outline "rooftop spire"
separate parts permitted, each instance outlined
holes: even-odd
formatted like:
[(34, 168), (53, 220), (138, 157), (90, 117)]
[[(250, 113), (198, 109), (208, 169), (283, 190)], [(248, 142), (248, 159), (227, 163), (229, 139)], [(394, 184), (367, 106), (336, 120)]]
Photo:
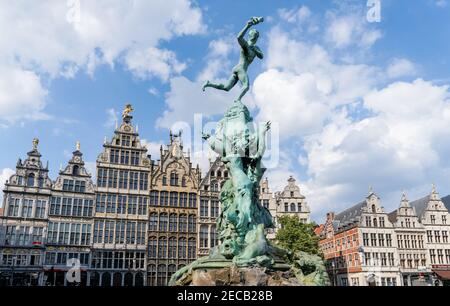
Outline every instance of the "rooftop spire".
[(76, 141), (76, 151), (80, 151), (80, 141)]

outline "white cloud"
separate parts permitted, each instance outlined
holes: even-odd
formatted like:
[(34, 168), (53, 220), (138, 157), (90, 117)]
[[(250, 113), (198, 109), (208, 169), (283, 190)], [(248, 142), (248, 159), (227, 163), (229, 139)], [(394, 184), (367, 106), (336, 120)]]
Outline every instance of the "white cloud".
[(387, 73), (388, 77), (393, 78), (397, 78), (407, 76), (412, 76), (416, 74), (416, 68), (414, 64), (410, 61), (406, 59), (402, 58), (394, 58), (390, 64), (387, 69)]
[(104, 126), (108, 128), (115, 127), (118, 122), (118, 118), (117, 111), (113, 108), (111, 108), (106, 110), (107, 115), (107, 119), (104, 125)]
[(302, 6), (300, 7), (301, 8), (288, 10), (283, 8), (278, 11), (280, 18), (289, 23), (291, 23), (302, 22), (306, 20), (311, 16), (311, 12), (309, 8), (306, 6)]
[(383, 36), (380, 31), (376, 29), (372, 29), (370, 25), (363, 16), (362, 14), (354, 13), (344, 15), (329, 11), (327, 15), (328, 21), (326, 32), (326, 37), (336, 48), (341, 49), (355, 45), (361, 47), (370, 47)]
[(236, 45), (237, 43), (235, 37), (227, 36), (229, 37), (214, 40), (209, 43), (208, 53), (205, 59), (206, 65), (204, 69), (199, 73), (196, 79), (201, 82), (208, 80), (215, 81), (218, 77), (223, 76), (228, 78), (231, 73), (231, 62), (229, 56), (237, 46)]
[[(80, 71), (85, 71), (92, 76), (98, 65), (107, 63), (112, 67), (117, 63), (121, 63), (139, 78), (158, 77), (165, 82), (170, 76), (179, 74), (185, 67), (172, 51), (160, 48), (160, 44), (177, 36), (201, 34), (205, 31), (201, 10), (189, 0), (173, 0), (169, 1), (159, 0), (109, 1), (105, 0), (93, 1), (81, 1), (79, 22), (69, 22), (68, 17), (74, 8), (63, 1), (54, 0), (46, 1), (31, 1), (19, 0), (12, 3), (0, 2), (0, 29), (7, 29), (0, 36), (0, 92), (2, 111), (0, 118), (10, 120), (21, 118), (30, 119), (42, 118), (46, 102), (44, 98), (47, 93), (39, 76), (61, 77), (72, 78)], [(26, 89), (23, 93), (16, 87), (20, 84)]]
[(142, 79), (146, 79), (152, 76), (157, 76), (163, 81), (167, 81), (170, 76), (179, 74), (186, 68), (186, 64), (182, 63), (178, 61), (174, 52), (167, 50), (162, 50), (154, 47), (150, 47), (145, 50), (134, 50), (129, 52), (125, 57), (125, 61), (128, 69), (132, 71), (135, 76)]
[[(362, 196), (370, 184), (390, 199), (402, 189), (411, 190), (415, 196), (420, 196), (416, 191), (435, 182), (446, 187), (450, 182), (448, 175), (450, 164), (447, 160), (450, 148), (443, 139), (448, 139), (450, 132), (450, 104), (448, 86), (439, 86), (419, 79), (410, 83), (402, 82), (391, 84), (380, 90), (368, 93), (364, 98), (364, 106), (375, 114), (371, 117), (361, 120), (354, 120), (344, 111), (335, 115), (332, 121), (325, 125), (323, 131), (307, 138), (305, 146), (308, 156), (308, 172), (310, 179), (308, 186), (311, 192), (316, 211), (322, 214), (327, 210), (333, 209), (340, 210), (351, 204), (348, 199), (354, 198), (354, 205)], [(399, 202), (383, 202), (388, 209), (394, 209)]]
[(3, 193), (4, 185), (6, 182), (6, 181), (10, 179), (10, 177), (16, 172), (12, 169), (8, 168), (5, 168), (1, 170), (0, 175), (0, 185), (1, 189), (0, 198), (0, 207), (4, 206), (3, 205)]
[(42, 87), (40, 77), (34, 73), (34, 72), (12, 67), (0, 67), (0, 118), (3, 119), (9, 123), (12, 123), (22, 118), (38, 120), (39, 119), (47, 119), (50, 117), (43, 112), (46, 103), (46, 99), (48, 94), (47, 90)]
[(448, 1), (446, 0), (436, 0), (435, 2), (436, 6), (441, 7), (446, 7), (448, 3)]

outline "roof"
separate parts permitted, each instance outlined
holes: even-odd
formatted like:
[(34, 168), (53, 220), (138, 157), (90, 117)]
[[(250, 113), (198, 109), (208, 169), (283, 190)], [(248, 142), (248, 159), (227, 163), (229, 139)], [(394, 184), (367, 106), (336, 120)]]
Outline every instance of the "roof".
[(325, 225), (323, 224), (321, 224), (314, 229), (314, 233), (318, 236), (323, 232)]
[(450, 195), (448, 195), (442, 198), (441, 199), (441, 200), (444, 204), (446, 208), (450, 211)]
[(395, 223), (397, 219), (397, 213), (398, 209), (397, 209), (392, 212), (388, 214), (388, 219), (391, 223)]
[(363, 201), (351, 207), (336, 215), (334, 219), (335, 220), (340, 222), (340, 226), (342, 226), (348, 223), (353, 223), (357, 217), (361, 216), (362, 212), (362, 208), (366, 205), (366, 201)]
[(419, 199), (412, 202), (410, 202), (410, 206), (414, 208), (418, 217), (421, 218), (423, 215), (427, 207), (430, 197), (430, 195), (428, 195), (424, 197)]

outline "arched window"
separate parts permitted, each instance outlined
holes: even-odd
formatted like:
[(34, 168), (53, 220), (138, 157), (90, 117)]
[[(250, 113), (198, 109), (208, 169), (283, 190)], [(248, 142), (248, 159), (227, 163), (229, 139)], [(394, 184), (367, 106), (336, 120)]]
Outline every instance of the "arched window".
[(171, 237), (169, 238), (168, 251), (168, 258), (172, 259), (175, 258), (176, 258), (177, 246), (177, 241), (176, 237)]
[(217, 177), (221, 177), (222, 175), (221, 171), (219, 169), (217, 172)]
[(226, 171), (224, 171), (224, 178), (228, 178), (228, 172)]
[(159, 231), (167, 231), (168, 220), (168, 216), (167, 213), (161, 213), (159, 219)]
[(124, 286), (129, 287), (133, 286), (133, 274), (131, 272), (127, 272), (125, 275), (124, 280)]
[(168, 280), (170, 280), (171, 276), (175, 273), (177, 269), (176, 270), (176, 265), (172, 264), (168, 266)]
[(377, 218), (373, 218), (373, 226), (376, 227), (377, 227)]
[(149, 240), (149, 249), (148, 253), (150, 258), (156, 258), (157, 256), (157, 241), (156, 237), (150, 237)]
[(111, 286), (111, 274), (109, 272), (105, 272), (105, 274), (104, 272), (102, 276), (102, 280), (101, 282), (102, 286), (109, 287)]
[(142, 273), (138, 272), (135, 276), (135, 287), (140, 287), (144, 285), (144, 278)]
[(295, 211), (295, 203), (291, 203), (290, 206), (290, 211), (293, 212)]
[(167, 241), (166, 237), (160, 237), (158, 243), (158, 257), (159, 259), (163, 259), (167, 257)]
[(174, 170), (172, 173), (171, 171), (170, 178), (170, 185), (173, 186), (178, 186), (178, 175)]
[(150, 214), (149, 226), (149, 230), (152, 231), (157, 231), (158, 227), (158, 216), (156, 212)]
[(374, 203), (372, 206), (372, 212), (375, 213), (376, 213), (376, 206)]
[(35, 177), (33, 173), (32, 173), (28, 175), (27, 182), (27, 186), (32, 187), (35, 185)]
[(160, 286), (165, 286), (167, 283), (167, 266), (165, 265), (158, 265), (157, 278), (157, 285)]
[(72, 174), (75, 175), (79, 175), (79, 167), (78, 165), (74, 165), (72, 169)]
[(199, 237), (200, 241), (200, 247), (203, 248), (207, 248), (208, 246), (208, 226), (206, 225), (201, 225), (200, 228), (200, 233)]
[(212, 225), (210, 229), (210, 246), (211, 248), (216, 246), (218, 244), (217, 237), (216, 226), (214, 225)]
[(179, 217), (179, 224), (178, 222), (179, 229), (178, 227), (179, 232), (186, 232), (187, 230), (187, 215), (183, 214), (182, 213)]
[(195, 215), (189, 215), (188, 220), (188, 232), (195, 232), (196, 230), (196, 219)]
[(148, 285), (151, 286), (155, 286), (157, 284), (156, 279), (156, 266), (152, 264), (153, 265), (149, 265), (148, 274), (148, 281), (149, 281)]
[(196, 258), (196, 240), (194, 238), (190, 238), (188, 242), (188, 258), (191, 259)]
[(186, 238), (180, 238), (178, 244), (178, 258), (181, 259), (185, 259), (187, 254), (186, 250), (187, 252), (186, 246), (187, 248), (186, 242)]
[(172, 232), (176, 232), (177, 230), (177, 215), (173, 213), (171, 215), (170, 213), (169, 220), (169, 231)]

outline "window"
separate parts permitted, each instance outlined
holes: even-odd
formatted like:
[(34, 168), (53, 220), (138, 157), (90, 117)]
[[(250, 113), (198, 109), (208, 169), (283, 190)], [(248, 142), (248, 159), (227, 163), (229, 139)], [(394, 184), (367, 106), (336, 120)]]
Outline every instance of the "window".
[(449, 264), (450, 264), (450, 249), (446, 249), (445, 251), (446, 263)]
[(106, 195), (104, 194), (97, 194), (96, 205), (96, 212), (105, 212), (106, 204)]
[(171, 259), (176, 258), (177, 248), (177, 241), (176, 237), (171, 237), (169, 238), (168, 249), (168, 258), (170, 258)]
[(135, 215), (137, 212), (137, 196), (128, 196), (128, 206), (127, 213)]
[(147, 197), (138, 197), (139, 202), (138, 205), (138, 214), (141, 215), (147, 215)]
[(119, 150), (117, 149), (111, 149), (110, 152), (110, 163), (116, 164), (119, 163)]
[(284, 211), (287, 212), (289, 211), (289, 207), (288, 203), (284, 203)]
[(197, 206), (197, 194), (195, 193), (190, 193), (189, 196), (189, 207), (192, 208), (196, 208)]
[(200, 217), (208, 217), (208, 200), (204, 199), (201, 199), (200, 202)]
[(293, 212), (295, 211), (295, 203), (291, 203), (290, 206), (290, 211)]
[(385, 221), (384, 217), (380, 217), (379, 220), (379, 226), (381, 227), (385, 227)]
[(386, 246), (391, 247), (392, 247), (392, 238), (391, 234), (386, 234)]
[(105, 224), (104, 239), (104, 243), (108, 243), (109, 244), (113, 243), (114, 239), (114, 221), (106, 221)]
[(161, 237), (159, 238), (158, 249), (158, 256), (161, 260), (162, 259), (167, 257), (167, 241), (166, 237)]
[(442, 239), (443, 243), (448, 243), (448, 232), (446, 231), (442, 231)]
[(131, 165), (135, 165), (135, 166), (139, 165), (140, 157), (140, 156), (139, 152), (132, 151), (131, 154)]
[(379, 235), (378, 233), (379, 246), (382, 246), (383, 248), (385, 240), (384, 239), (384, 234), (380, 233)]
[(180, 194), (180, 198), (179, 202), (180, 200), (179, 206), (182, 207), (187, 207), (188, 205), (188, 194), (185, 192), (181, 192)]
[(36, 202), (35, 217), (36, 218), (44, 218), (45, 216), (45, 211), (46, 201), (41, 200), (37, 200)]
[(117, 208), (116, 213), (119, 214), (125, 214), (126, 212), (126, 208), (127, 196), (122, 195), (118, 195), (117, 198)]
[(371, 246), (377, 246), (376, 235), (375, 233), (372, 233), (370, 234), (371, 238)]
[(117, 188), (118, 172), (118, 170), (109, 169), (108, 182), (108, 187), (113, 188)]
[(182, 187), (186, 187), (186, 179), (184, 176), (182, 179)]
[(22, 217), (26, 218), (30, 218), (32, 215), (32, 210), (34, 201), (32, 200), (27, 199), (23, 199), (22, 216)]
[(167, 213), (161, 213), (159, 219), (159, 231), (167, 231), (168, 220), (168, 216)]
[(119, 174), (119, 188), (126, 189), (128, 188), (128, 171), (120, 171)]
[(106, 212), (109, 213), (115, 213), (116, 211), (116, 199), (117, 199), (116, 195), (107, 194)]
[(152, 258), (156, 258), (157, 256), (157, 241), (156, 237), (150, 237), (149, 240), (149, 257)]
[(438, 231), (434, 231), (435, 237), (435, 241), (436, 243), (440, 243), (440, 231), (436, 230)]
[(170, 213), (169, 220), (169, 232), (176, 232), (177, 230), (177, 215), (173, 213), (171, 215)]
[(435, 215), (431, 215), (430, 214), (431, 224), (435, 224), (436, 222), (436, 220)]
[(148, 188), (148, 173), (142, 172), (140, 172), (139, 187), (140, 190), (147, 190)]
[(216, 200), (211, 200), (210, 215), (213, 218), (217, 218), (219, 215), (219, 202)]
[(28, 175), (27, 182), (27, 186), (30, 187), (34, 187), (35, 183), (35, 177), (33, 173), (32, 173)]
[(200, 241), (200, 247), (203, 248), (207, 248), (208, 246), (208, 226), (204, 225), (201, 225), (200, 228), (200, 233), (199, 237)]
[(136, 222), (128, 221), (127, 220), (126, 227), (126, 242), (129, 244), (135, 244), (136, 242)]
[(442, 215), (441, 219), (442, 217), (442, 224), (444, 224), (445, 225), (447, 220), (446, 216), (447, 217), (446, 215)]
[(430, 255), (431, 264), (436, 264), (436, 254), (434, 249), (430, 249), (429, 251)]
[(150, 214), (149, 229), (151, 231), (157, 231), (158, 227), (157, 228), (158, 222), (158, 217), (157, 213), (152, 213)]
[(169, 200), (168, 196), (170, 194), (166, 191), (161, 191), (160, 196), (160, 206), (168, 206), (168, 202)]
[(377, 227), (377, 218), (373, 218), (373, 226), (376, 227)]
[(125, 243), (125, 221), (121, 220), (117, 220), (115, 226), (115, 243), (117, 244), (121, 244)]
[(178, 174), (174, 171), (175, 172), (171, 172), (170, 177), (170, 185), (173, 186), (178, 186)]
[(103, 235), (104, 221), (96, 220), (94, 224), (94, 233), (93, 242), (96, 243), (102, 243), (103, 241)]
[(106, 187), (107, 179), (107, 169), (98, 168), (98, 176), (97, 183), (98, 187)]
[(130, 161), (130, 151), (125, 150), (121, 150), (120, 153), (121, 154), (120, 157), (120, 163), (126, 165), (128, 165)]
[(187, 246), (186, 239), (184, 238), (180, 238), (178, 242), (178, 258), (183, 259), (185, 259), (187, 256)]
[(167, 180), (166, 176), (163, 176), (162, 179), (162, 184), (163, 186), (167, 186)]
[(178, 192), (170, 192), (170, 206), (175, 207), (179, 206), (178, 205)]
[(210, 229), (210, 246), (211, 248), (215, 247), (218, 243), (218, 239), (216, 230), (216, 226), (214, 225), (212, 225)]
[(369, 246), (369, 234), (367, 233), (363, 233), (363, 245), (365, 246)]
[(364, 219), (366, 219), (366, 227), (371, 227), (372, 225), (371, 221), (371, 217), (368, 216)]
[(186, 232), (187, 230), (187, 215), (183, 214), (182, 213), (179, 217), (179, 224), (178, 222), (179, 229), (178, 227), (179, 232)]
[(297, 203), (297, 210), (298, 212), (302, 212), (302, 204), (301, 203)]
[(196, 219), (195, 215), (189, 215), (188, 220), (188, 232), (195, 232), (196, 230)]
[(159, 195), (158, 191), (151, 191), (150, 194), (150, 205), (155, 206), (159, 205), (158, 204), (158, 195)]
[(129, 175), (129, 188), (132, 190), (137, 190), (138, 188), (139, 172), (130, 171)]
[(432, 243), (433, 241), (432, 231), (431, 230), (427, 230), (427, 241), (428, 243)]
[(374, 203), (372, 206), (372, 213), (376, 213), (376, 206)]
[(20, 199), (11, 197), (10, 199), (9, 197), (7, 217), (8, 216), (15, 217), (19, 216)]
[(437, 252), (438, 258), (438, 262), (439, 264), (443, 264), (444, 262), (443, 251), (442, 249), (438, 249)]
[(78, 165), (74, 165), (72, 168), (72, 174), (75, 175), (79, 175), (80, 173), (80, 169)]
[(189, 259), (193, 259), (196, 258), (196, 240), (194, 238), (190, 238), (188, 241), (188, 257)]

